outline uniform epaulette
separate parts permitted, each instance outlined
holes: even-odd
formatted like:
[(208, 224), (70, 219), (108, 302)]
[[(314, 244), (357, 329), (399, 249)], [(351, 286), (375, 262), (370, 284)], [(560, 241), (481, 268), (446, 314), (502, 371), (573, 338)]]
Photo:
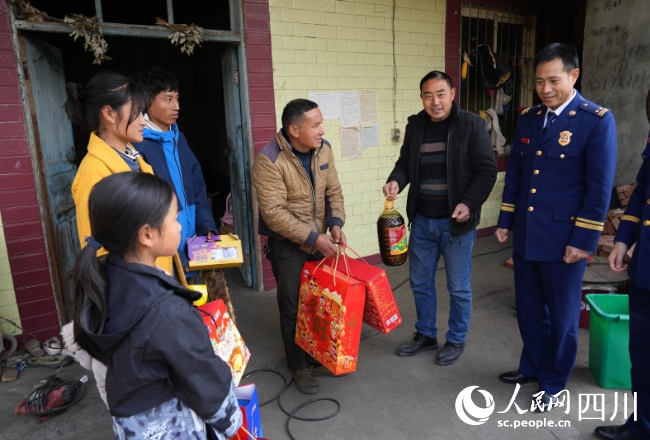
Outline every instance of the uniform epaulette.
[(586, 111), (591, 114), (602, 117), (608, 112), (611, 111), (608, 109), (603, 107), (589, 101), (584, 100), (580, 105), (580, 109)]
[(535, 109), (536, 111), (540, 106), (541, 105), (536, 105), (525, 109), (521, 111), (520, 116), (523, 116), (530, 113), (535, 113)]

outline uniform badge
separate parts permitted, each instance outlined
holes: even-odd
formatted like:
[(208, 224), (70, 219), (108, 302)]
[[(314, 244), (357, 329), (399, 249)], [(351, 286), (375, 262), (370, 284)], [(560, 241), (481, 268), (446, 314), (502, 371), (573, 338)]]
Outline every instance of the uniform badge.
[(576, 115), (576, 111), (575, 110), (571, 110), (569, 113), (570, 116), (574, 116)]
[(540, 109), (537, 113), (537, 115), (540, 115), (542, 112)]
[(559, 141), (558, 141), (561, 146), (565, 146), (569, 144), (570, 142), (570, 138), (572, 135), (572, 133), (568, 131), (564, 131), (559, 133)]
[(530, 139), (526, 138), (522, 138), (521, 141), (521, 142), (525, 144), (529, 144), (530, 143)]

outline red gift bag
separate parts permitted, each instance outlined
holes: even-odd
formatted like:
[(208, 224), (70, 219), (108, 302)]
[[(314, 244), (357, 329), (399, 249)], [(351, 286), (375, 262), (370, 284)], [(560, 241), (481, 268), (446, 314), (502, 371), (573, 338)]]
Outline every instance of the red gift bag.
[[(386, 334), (400, 325), (402, 321), (389, 281), (384, 270), (368, 263), (360, 257), (359, 261), (348, 257), (345, 264), (339, 270), (361, 281), (363, 281), (366, 287), (366, 295), (363, 316), (363, 322), (380, 331)], [(350, 249), (354, 254), (358, 256), (354, 251)]]
[(335, 375), (350, 373), (356, 370), (357, 358), (362, 326), (363, 309), (365, 298), (365, 285), (360, 281), (336, 269), (336, 260), (323, 260), (319, 262), (306, 262), (302, 271), (295, 339), (296, 344), (312, 356)]

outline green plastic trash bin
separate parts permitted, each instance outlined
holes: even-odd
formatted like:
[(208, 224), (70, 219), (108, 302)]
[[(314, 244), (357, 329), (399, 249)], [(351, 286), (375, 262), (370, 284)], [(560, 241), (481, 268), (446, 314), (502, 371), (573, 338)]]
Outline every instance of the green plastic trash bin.
[(587, 294), (586, 299), (590, 307), (590, 317), (589, 368), (601, 388), (631, 389), (631, 366), (629, 350), (629, 300), (627, 294)]

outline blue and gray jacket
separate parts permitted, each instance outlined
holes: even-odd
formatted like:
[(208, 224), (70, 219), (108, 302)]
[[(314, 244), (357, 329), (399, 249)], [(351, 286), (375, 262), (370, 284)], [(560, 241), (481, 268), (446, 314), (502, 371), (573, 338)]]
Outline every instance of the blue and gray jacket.
[(187, 247), (186, 240), (196, 235), (207, 235), (208, 231), (218, 232), (207, 198), (206, 186), (198, 160), (190, 148), (184, 135), (178, 129), (177, 124), (173, 124), (168, 132), (157, 131), (144, 127), (144, 141), (133, 145), (152, 168), (155, 174), (170, 184), (175, 191), (178, 199), (178, 220), (182, 227), (179, 255), (184, 267), (188, 265)]

